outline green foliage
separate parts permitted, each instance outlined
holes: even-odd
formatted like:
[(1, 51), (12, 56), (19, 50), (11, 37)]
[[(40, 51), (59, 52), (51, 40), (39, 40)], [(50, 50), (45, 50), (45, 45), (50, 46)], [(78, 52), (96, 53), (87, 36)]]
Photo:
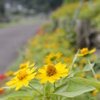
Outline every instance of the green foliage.
[(64, 0), (63, 4), (68, 4), (78, 2), (81, 0), (73, 0), (75, 1), (71, 0)]
[(75, 77), (76, 78), (72, 78), (67, 81), (67, 83), (64, 83), (66, 84), (59, 86), (61, 87), (56, 88), (56, 90), (54, 92), (55, 95), (58, 95), (67, 97), (72, 98), (76, 96), (80, 95), (86, 92), (92, 91), (96, 88), (94, 87), (98, 87), (95, 85), (98, 85), (99, 90), (100, 88), (99, 84), (95, 82), (93, 84), (93, 81), (90, 85), (90, 81), (86, 79)]
[[(84, 71), (90, 71), (91, 69), (91, 67), (89, 65), (88, 63), (87, 66), (86, 64), (83, 70)], [(94, 63), (91, 64), (92, 68), (94, 67)]]
[(15, 100), (15, 98), (20, 99), (24, 99), (28, 100), (32, 99), (32, 94), (26, 91), (15, 91), (6, 96), (2, 98), (0, 98), (0, 100), (13, 100), (14, 99)]

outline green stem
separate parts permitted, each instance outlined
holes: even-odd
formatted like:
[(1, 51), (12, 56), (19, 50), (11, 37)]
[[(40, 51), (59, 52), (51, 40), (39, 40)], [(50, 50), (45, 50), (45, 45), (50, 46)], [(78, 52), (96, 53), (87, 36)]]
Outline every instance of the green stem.
[(91, 65), (90, 61), (88, 59), (88, 62), (92, 71), (96, 81), (98, 82), (98, 80), (97, 80), (95, 72), (92, 66)]
[(56, 87), (54, 82), (54, 84), (54, 90)]
[(74, 57), (73, 62), (72, 60), (72, 64), (70, 70), (71, 72), (73, 68), (73, 66), (77, 58), (77, 56), (79, 52), (79, 49), (78, 51)]
[[(56, 87), (55, 85), (55, 81), (54, 83), (54, 91)], [(56, 95), (56, 100), (58, 100), (58, 97)]]
[(34, 90), (40, 94), (42, 94), (42, 95), (44, 94), (40, 91), (39, 91), (29, 84), (30, 87)]

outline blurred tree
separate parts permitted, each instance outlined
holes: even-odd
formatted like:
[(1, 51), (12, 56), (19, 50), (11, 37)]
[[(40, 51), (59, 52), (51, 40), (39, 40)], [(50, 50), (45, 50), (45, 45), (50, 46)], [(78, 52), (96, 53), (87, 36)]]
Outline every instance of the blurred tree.
[[(57, 0), (57, 1), (56, 0), (17, 0), (20, 3), (29, 9), (35, 9), (36, 11), (38, 11), (38, 12), (45, 12), (45, 13), (48, 13), (49, 11), (51, 11), (55, 9), (58, 7), (63, 3), (63, 0)], [(14, 1), (14, 0), (13, 0)], [(16, 1), (16, 0), (15, 1)]]
[(0, 15), (4, 15), (5, 14), (5, 10), (4, 5), (5, 0), (0, 0)]

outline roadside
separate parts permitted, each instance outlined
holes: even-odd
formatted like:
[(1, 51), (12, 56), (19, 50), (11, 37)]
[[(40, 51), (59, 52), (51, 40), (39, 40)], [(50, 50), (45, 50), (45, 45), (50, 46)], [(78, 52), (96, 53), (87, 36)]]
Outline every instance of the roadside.
[(0, 74), (2, 71), (2, 73), (6, 71), (7, 67), (12, 63), (13, 63), (13, 62), (18, 56), (19, 52), (22, 47), (27, 41), (28, 39), (35, 35), (40, 26), (45, 22), (43, 21), (37, 21), (34, 19), (35, 22), (31, 22), (31, 25), (30, 23), (28, 24), (21, 24), (16, 26), (16, 25), (12, 27), (9, 27), (0, 29)]

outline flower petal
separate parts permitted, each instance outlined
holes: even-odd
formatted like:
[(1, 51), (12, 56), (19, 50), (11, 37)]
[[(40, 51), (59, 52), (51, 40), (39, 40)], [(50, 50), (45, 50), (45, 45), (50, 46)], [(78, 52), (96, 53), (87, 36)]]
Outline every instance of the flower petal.
[(50, 78), (49, 76), (49, 81), (50, 83), (54, 83), (55, 82), (55, 78), (54, 80), (52, 76)]
[(35, 72), (34, 74), (31, 74), (29, 75), (24, 79), (29, 80), (30, 80), (34, 78), (36, 74)]
[(35, 78), (40, 79), (46, 77), (46, 75), (44, 74), (37, 74), (35, 77)]
[(21, 81), (19, 82), (18, 82), (15, 90), (21, 89), (20, 88), (23, 86), (23, 82)]
[(30, 81), (24, 79), (22, 80), (24, 85), (24, 86), (28, 86), (29, 82)]
[(56, 79), (59, 80), (60, 78), (61, 77), (57, 74), (56, 74), (52, 76), (54, 78), (52, 79)]
[(77, 54), (78, 57), (83, 56), (85, 55), (83, 54)]
[(29, 66), (30, 67), (32, 67), (36, 64), (34, 63)]
[(38, 72), (42, 73), (42, 74), (46, 73), (45, 69), (41, 68), (39, 68)]
[(93, 49), (89, 51), (90, 54), (96, 51), (96, 48)]
[(48, 81), (48, 77), (45, 77), (41, 79), (40, 84), (44, 83)]

